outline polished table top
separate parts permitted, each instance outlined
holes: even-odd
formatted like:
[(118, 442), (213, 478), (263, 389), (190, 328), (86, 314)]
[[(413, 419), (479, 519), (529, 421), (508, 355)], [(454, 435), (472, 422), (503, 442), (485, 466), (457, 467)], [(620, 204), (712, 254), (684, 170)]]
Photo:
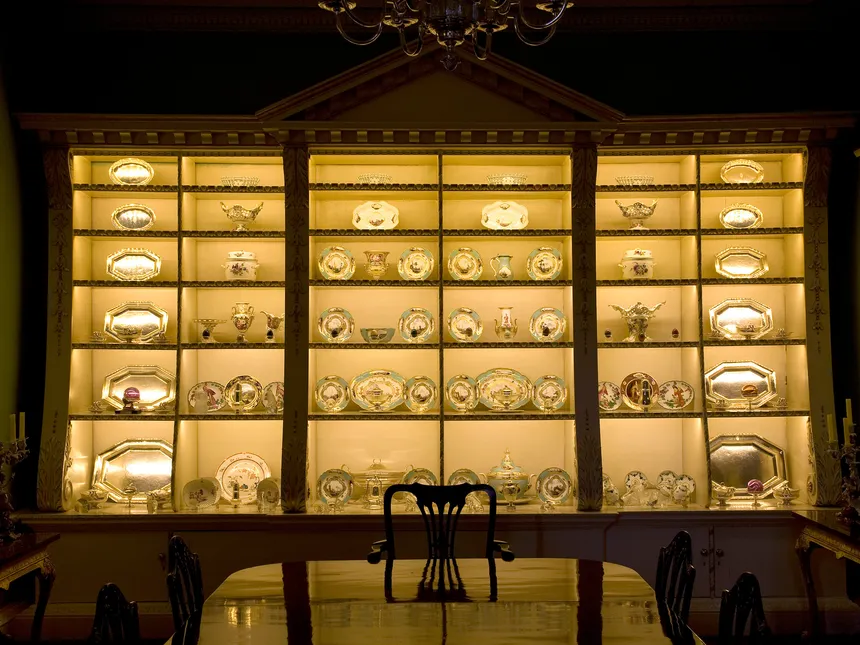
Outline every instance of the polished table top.
[(444, 645), (605, 644), (669, 644), (659, 618), (654, 591), (634, 570), (615, 564), (569, 559), (522, 559), (507, 564), (497, 560), (497, 601), (491, 603), (488, 560), (466, 559), (457, 561), (463, 592), (452, 602), (450, 591), (445, 600), (415, 601), (426, 563), (418, 560), (396, 560), (392, 566), (391, 600), (387, 601), (383, 585), (386, 564), (372, 565), (362, 561), (316, 561), (267, 565), (239, 571), (228, 578), (205, 603), (200, 624), (199, 645), (278, 643), (325, 645)]

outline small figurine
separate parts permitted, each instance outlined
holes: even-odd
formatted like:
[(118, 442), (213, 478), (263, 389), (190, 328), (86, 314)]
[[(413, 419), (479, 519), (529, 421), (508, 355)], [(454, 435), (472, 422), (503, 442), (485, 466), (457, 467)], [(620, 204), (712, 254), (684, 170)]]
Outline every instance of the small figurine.
[(677, 328), (673, 328), (671, 332), (672, 339), (677, 341), (680, 337), (680, 333), (678, 329)]
[(124, 390), (122, 399), (123, 407), (122, 409), (115, 412), (118, 414), (139, 414), (143, 411), (139, 410), (140, 392), (136, 387), (129, 387)]

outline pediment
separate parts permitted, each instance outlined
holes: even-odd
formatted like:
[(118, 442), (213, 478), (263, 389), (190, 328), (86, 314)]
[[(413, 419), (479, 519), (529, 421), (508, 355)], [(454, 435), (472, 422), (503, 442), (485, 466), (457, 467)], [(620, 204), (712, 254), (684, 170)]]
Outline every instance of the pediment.
[(409, 58), (398, 49), (309, 88), (259, 111), (256, 116), (263, 121), (298, 121), (402, 124), (423, 122), (444, 123), (491, 122), (500, 123), (585, 122), (618, 123), (625, 115), (610, 107), (496, 55), (480, 61), (465, 50), (459, 52), (462, 62), (454, 72), (445, 71), (440, 62), (441, 50), (434, 42), (428, 42), (419, 57)]

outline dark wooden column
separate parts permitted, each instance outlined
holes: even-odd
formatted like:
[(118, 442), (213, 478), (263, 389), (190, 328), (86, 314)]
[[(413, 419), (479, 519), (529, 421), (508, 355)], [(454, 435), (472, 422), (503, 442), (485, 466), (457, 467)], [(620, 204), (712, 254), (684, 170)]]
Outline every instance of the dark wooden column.
[(308, 147), (303, 145), (285, 145), (283, 151), (285, 186), (286, 255), (285, 332), (285, 399), (281, 471), (281, 492), (283, 509), (288, 512), (305, 512), (307, 503), (308, 396), (307, 389), (309, 364), (308, 345), (309, 334), (308, 327), (309, 294), (308, 275), (309, 196), (308, 183)]
[(73, 197), (69, 152), (67, 147), (48, 147), (43, 152), (43, 163), (47, 182), (49, 231), (48, 248), (48, 293), (45, 380), (41, 443), (40, 447), (36, 496), (38, 509), (46, 511), (60, 511), (69, 509), (73, 500), (63, 498), (66, 461), (69, 404), (68, 389), (71, 360), (72, 259), (73, 237), (72, 203)]
[(807, 353), (809, 376), (810, 418), (810, 458), (814, 460), (812, 477), (808, 483), (810, 500), (816, 505), (836, 505), (841, 491), (841, 473), (838, 461), (828, 454), (828, 434), (826, 426), (826, 414), (834, 414), (840, 437), (842, 432), (841, 415), (834, 412), (833, 378), (831, 362), (831, 336), (828, 247), (828, 195), (832, 157), (831, 148), (824, 146), (810, 146), (808, 150), (804, 186), (805, 282)]
[(602, 505), (602, 467), (597, 388), (596, 269), (595, 227), (597, 156), (597, 144), (575, 145), (571, 156), (572, 170), (572, 227), (573, 319), (571, 323), (574, 345), (574, 366), (576, 376), (574, 386), (575, 407), (578, 510), (599, 510)]

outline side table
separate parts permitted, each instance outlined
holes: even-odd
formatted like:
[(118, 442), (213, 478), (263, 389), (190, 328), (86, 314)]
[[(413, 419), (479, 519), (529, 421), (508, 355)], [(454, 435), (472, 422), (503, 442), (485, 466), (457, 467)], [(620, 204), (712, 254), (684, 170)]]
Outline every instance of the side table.
[[(48, 553), (48, 546), (60, 538), (60, 534), (40, 534), (31, 533), (24, 534), (13, 543), (0, 546), (0, 627), (6, 624), (36, 601), (31, 636), (32, 642), (39, 642), (41, 637), (42, 624), (55, 577), (55, 572)], [(36, 580), (38, 584), (38, 594), (36, 594)]]

